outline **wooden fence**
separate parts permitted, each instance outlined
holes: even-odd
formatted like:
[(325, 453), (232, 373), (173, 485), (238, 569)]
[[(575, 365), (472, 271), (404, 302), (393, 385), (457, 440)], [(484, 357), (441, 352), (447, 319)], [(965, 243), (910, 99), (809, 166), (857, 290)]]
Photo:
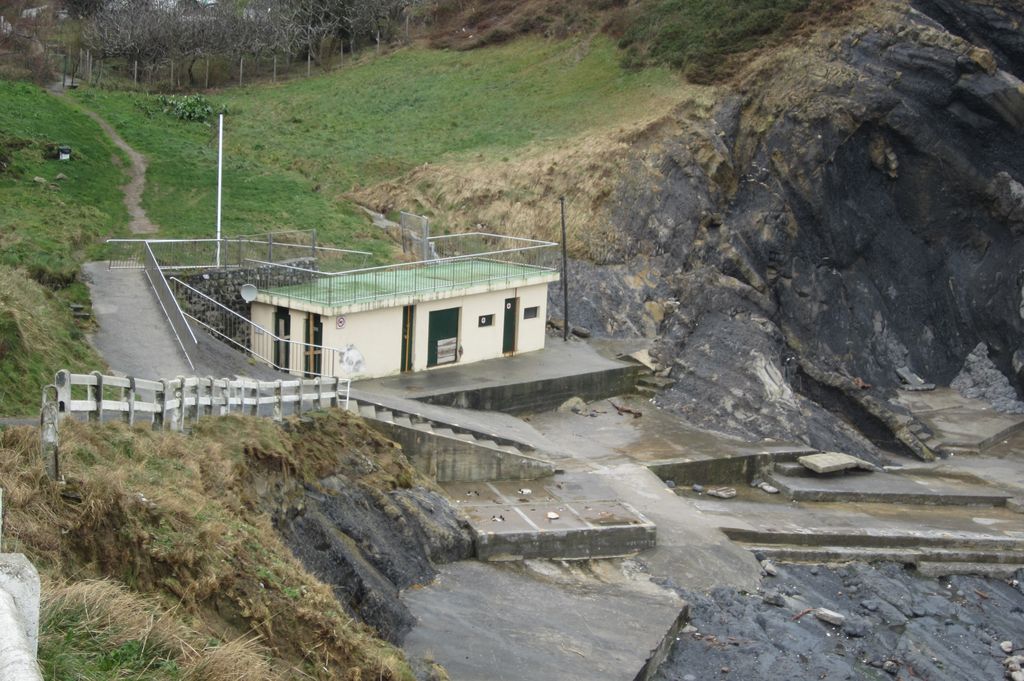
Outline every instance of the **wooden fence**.
[(157, 381), (104, 375), (100, 373), (76, 374), (63, 370), (56, 374), (54, 384), (44, 389), (44, 413), (49, 402), (59, 418), (79, 414), (92, 421), (121, 420), (128, 424), (151, 423), (155, 429), (188, 430), (200, 417), (237, 413), (281, 419), (287, 415), (335, 407), (348, 408), (350, 385), (349, 379), (331, 377), (270, 381), (247, 379), (215, 379), (211, 377), (178, 377), (174, 379)]

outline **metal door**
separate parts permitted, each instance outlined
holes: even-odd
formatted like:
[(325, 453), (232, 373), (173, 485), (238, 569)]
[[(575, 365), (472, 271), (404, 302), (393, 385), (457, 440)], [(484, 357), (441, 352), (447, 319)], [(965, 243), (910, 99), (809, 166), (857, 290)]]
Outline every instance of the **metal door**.
[(428, 328), (428, 367), (452, 363), (456, 362), (458, 357), (458, 333), (461, 308), (451, 308), (430, 312)]
[(516, 348), (517, 326), (519, 298), (509, 298), (505, 300), (502, 353), (507, 354), (511, 354), (515, 352)]
[(284, 370), (288, 370), (290, 363), (290, 342), (290, 328), (291, 318), (290, 309), (282, 307), (277, 307), (275, 311), (274, 320), (274, 334), (278, 339), (274, 341), (273, 354), (273, 361), (276, 366)]
[(414, 305), (406, 305), (403, 310), (402, 333), (402, 345), (401, 366), (400, 370), (403, 372), (411, 371), (413, 367), (413, 340), (414, 318)]

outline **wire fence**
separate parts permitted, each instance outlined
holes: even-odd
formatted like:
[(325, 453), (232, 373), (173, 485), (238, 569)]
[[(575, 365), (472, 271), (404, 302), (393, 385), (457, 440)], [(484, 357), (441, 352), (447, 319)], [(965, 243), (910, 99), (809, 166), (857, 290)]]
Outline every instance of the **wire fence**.
[(89, 49), (67, 50), (57, 44), (47, 56), (48, 69), (70, 87), (81, 83), (97, 86), (115, 84), (120, 87), (133, 86), (143, 90), (159, 92), (191, 91), (259, 83), (276, 83), (311, 77), (340, 69), (355, 61), (350, 53), (337, 50), (323, 51), (321, 56), (311, 55), (292, 55), (285, 53), (265, 53), (230, 56), (201, 54), (154, 60), (143, 60), (120, 57), (105, 58)]

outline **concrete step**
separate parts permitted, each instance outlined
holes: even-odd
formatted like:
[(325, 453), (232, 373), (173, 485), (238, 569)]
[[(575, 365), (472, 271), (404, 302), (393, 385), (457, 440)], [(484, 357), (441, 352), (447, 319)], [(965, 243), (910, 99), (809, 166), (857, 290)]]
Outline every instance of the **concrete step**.
[(787, 476), (796, 477), (810, 477), (811, 471), (798, 462), (792, 461), (776, 461), (773, 465), (774, 472)]
[(1008, 580), (1012, 578), (1018, 570), (1024, 569), (1024, 563), (1017, 564), (1009, 563), (974, 563), (952, 562), (922, 562), (917, 565), (917, 572), (923, 576), (934, 578), (953, 575), (973, 575), (995, 579)]
[(954, 533), (937, 530), (894, 530), (888, 529), (866, 530), (855, 528), (806, 528), (792, 532), (723, 527), (722, 532), (733, 541), (746, 545), (768, 546), (779, 545), (816, 548), (822, 546), (858, 548), (903, 549), (911, 550), (924, 548), (933, 549), (977, 550), (1010, 553), (1017, 552), (1024, 553), (1024, 539), (1002, 535), (962, 532)]
[(670, 378), (657, 376), (652, 374), (638, 376), (637, 385), (659, 390), (663, 390), (668, 388), (675, 384), (675, 380)]
[(497, 448), (501, 450), (512, 454), (519, 455), (523, 455), (523, 451), (515, 446), (509, 445), (499, 445)]
[(658, 392), (658, 390), (650, 387), (637, 384), (634, 391), (637, 394), (644, 397), (654, 397)]
[(759, 552), (778, 562), (800, 562), (819, 563), (860, 561), (865, 562), (892, 562), (917, 565), (928, 562), (937, 563), (1019, 564), (1024, 563), (1024, 551), (993, 551), (989, 550), (930, 548), (909, 549), (905, 547), (883, 548), (879, 547), (819, 546), (770, 545), (758, 546), (747, 546), (751, 551)]
[(394, 417), (394, 424), (403, 427), (411, 428), (413, 425), (411, 420), (409, 417), (402, 415), (397, 415), (397, 413)]
[(429, 433), (434, 432), (433, 427), (431, 423), (426, 421), (419, 422), (414, 422), (411, 427), (416, 430)]
[(376, 408), (372, 405), (359, 405), (359, 413), (363, 418), (372, 419), (376, 419)]
[(497, 443), (490, 439), (477, 439), (477, 444), (487, 447), (495, 449), (499, 448)]
[(435, 434), (447, 437), (451, 437), (454, 438), (455, 434), (452, 428), (436, 425), (432, 427), (432, 430)]
[(360, 406), (358, 402), (353, 399), (349, 399), (347, 407), (347, 411), (354, 414), (360, 414), (359, 410)]
[(385, 409), (377, 409), (376, 415), (376, 419), (390, 423), (394, 423), (394, 416), (393, 412)]

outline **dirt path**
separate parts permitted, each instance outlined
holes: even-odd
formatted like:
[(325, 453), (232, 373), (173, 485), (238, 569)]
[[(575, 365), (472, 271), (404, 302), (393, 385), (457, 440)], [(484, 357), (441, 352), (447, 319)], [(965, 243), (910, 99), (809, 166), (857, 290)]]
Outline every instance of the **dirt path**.
[[(130, 146), (116, 131), (110, 124), (97, 114), (79, 105), (80, 110), (95, 121), (116, 146), (125, 152), (129, 158), (131, 163), (128, 171), (130, 179), (128, 183), (121, 188), (123, 192), (125, 205), (131, 217), (129, 227), (132, 233), (141, 234), (158, 232), (158, 227), (149, 219), (141, 205), (141, 201), (145, 186), (145, 175), (148, 164), (146, 158)], [(57, 96), (64, 96), (64, 91), (60, 82), (48, 86), (48, 91)]]

